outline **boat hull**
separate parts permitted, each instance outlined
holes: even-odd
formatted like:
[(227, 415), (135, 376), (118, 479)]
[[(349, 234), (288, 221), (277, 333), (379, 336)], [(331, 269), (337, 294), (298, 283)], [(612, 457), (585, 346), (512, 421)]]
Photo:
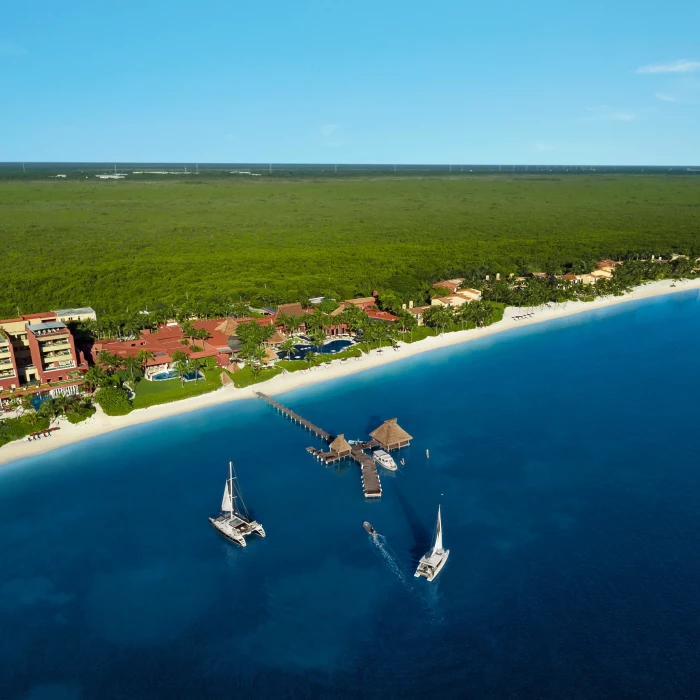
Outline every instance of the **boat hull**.
[(364, 520), (363, 525), (364, 529), (371, 535), (377, 534), (376, 533), (376, 531), (370, 523)]
[(426, 578), (430, 582), (436, 578), (442, 570), (449, 556), (449, 550), (444, 550), (439, 553), (430, 552), (422, 557), (414, 576)]
[(255, 521), (250, 522), (240, 521), (236, 526), (232, 525), (230, 520), (222, 517), (217, 518), (209, 518), (209, 522), (218, 532), (229, 540), (242, 547), (247, 546), (245, 537), (255, 533), (262, 537), (266, 536), (264, 529), (260, 524)]

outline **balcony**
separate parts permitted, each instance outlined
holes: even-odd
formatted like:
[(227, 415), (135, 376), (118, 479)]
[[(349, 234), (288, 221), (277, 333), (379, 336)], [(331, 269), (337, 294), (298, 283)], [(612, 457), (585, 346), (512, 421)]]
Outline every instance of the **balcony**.
[(15, 375), (14, 371), (12, 369), (6, 370), (0, 369), (0, 379), (11, 378), (9, 377), (14, 377)]
[(62, 370), (75, 367), (75, 363), (71, 360), (67, 362), (60, 362), (56, 365), (52, 362), (48, 363), (44, 363), (43, 370), (45, 372), (50, 372)]
[(62, 338), (55, 340), (51, 340), (44, 342), (40, 338), (41, 342), (41, 348), (59, 347), (57, 346), (69, 347), (69, 342), (67, 337)]
[(61, 350), (41, 353), (45, 362), (53, 358), (68, 357), (72, 356), (70, 350), (66, 349), (67, 350)]
[(4, 358), (0, 357), (0, 369), (6, 369), (9, 365), (9, 367), (13, 367), (11, 358)]

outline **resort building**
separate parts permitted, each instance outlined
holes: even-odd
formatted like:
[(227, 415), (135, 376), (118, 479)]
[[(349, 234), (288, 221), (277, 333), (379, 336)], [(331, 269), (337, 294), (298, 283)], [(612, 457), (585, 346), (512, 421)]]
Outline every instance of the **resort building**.
[[(59, 319), (55, 311), (24, 315), (16, 318), (0, 320), (0, 391), (20, 391), (24, 393), (49, 392), (53, 395), (60, 393), (76, 393), (82, 375), (81, 370), (87, 370), (87, 365), (76, 349), (73, 336), (66, 324)], [(64, 385), (62, 391), (58, 384)]]
[(56, 316), (57, 320), (67, 324), (70, 322), (81, 322), (89, 320), (97, 320), (96, 312), (90, 307), (75, 308), (77, 309), (71, 308), (52, 311)]
[(423, 318), (424, 314), (431, 306), (413, 306), (413, 302), (409, 302), (409, 306), (406, 310), (414, 316), (416, 320), (418, 326), (422, 326), (424, 321)]
[(396, 322), (398, 319), (398, 317), (390, 313), (371, 308), (366, 311), (369, 318), (373, 320), (388, 322)]
[(612, 279), (613, 275), (612, 271), (604, 268), (600, 268), (590, 273), (589, 277), (593, 278), (597, 281), (601, 279)]
[(459, 289), (460, 285), (464, 282), (464, 278), (453, 278), (455, 279), (442, 280), (433, 284), (433, 288), (438, 288), (445, 289), (449, 290), (452, 295)]
[(598, 270), (605, 270), (612, 273), (617, 266), (622, 265), (622, 261), (615, 261), (608, 259), (603, 260), (596, 261), (596, 266)]
[(377, 305), (376, 293), (375, 296), (345, 300), (344, 305), (350, 305), (355, 306), (362, 309), (362, 310), (367, 311), (371, 307)]
[(439, 297), (433, 297), (431, 300), (431, 306), (438, 306), (457, 307), (467, 303), (480, 300), (482, 295), (479, 290), (469, 288), (465, 288), (447, 296)]
[[(116, 340), (99, 341), (93, 344), (92, 355), (94, 361), (99, 353), (104, 351), (124, 357), (137, 355), (142, 350), (153, 354), (153, 359), (147, 361), (145, 374), (147, 378), (168, 369), (172, 362), (172, 355), (177, 351), (183, 352), (191, 359), (202, 360), (213, 357), (219, 367), (228, 367), (231, 363), (232, 357), (240, 348), (240, 342), (234, 335), (240, 321), (231, 318), (191, 322), (195, 330), (205, 330), (210, 336), (205, 339), (192, 339), (187, 337), (178, 323), (162, 325), (156, 331), (142, 330), (138, 339), (122, 341)], [(270, 323), (270, 319), (255, 319), (266, 324)]]

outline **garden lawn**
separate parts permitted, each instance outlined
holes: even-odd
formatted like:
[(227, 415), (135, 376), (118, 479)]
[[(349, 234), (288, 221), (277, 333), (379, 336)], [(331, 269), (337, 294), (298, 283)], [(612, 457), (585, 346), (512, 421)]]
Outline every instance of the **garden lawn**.
[(180, 379), (157, 381), (142, 380), (136, 384), (136, 395), (132, 402), (134, 409), (139, 409), (201, 395), (215, 390), (221, 387), (220, 368), (208, 370), (202, 370), (205, 379), (200, 379), (197, 383), (193, 381), (185, 382), (183, 387)]

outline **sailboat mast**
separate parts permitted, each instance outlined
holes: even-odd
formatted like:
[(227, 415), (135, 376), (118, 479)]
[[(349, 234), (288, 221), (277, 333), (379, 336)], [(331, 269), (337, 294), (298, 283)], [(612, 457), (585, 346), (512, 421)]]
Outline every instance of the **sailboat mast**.
[(233, 517), (235, 507), (234, 504), (233, 478), (232, 473), (232, 459), (229, 462), (229, 489), (231, 504), (231, 517)]
[(442, 551), (443, 548), (442, 543), (441, 515), (441, 509), (439, 504), (437, 517), (436, 530), (435, 541), (433, 549), (434, 552)]

